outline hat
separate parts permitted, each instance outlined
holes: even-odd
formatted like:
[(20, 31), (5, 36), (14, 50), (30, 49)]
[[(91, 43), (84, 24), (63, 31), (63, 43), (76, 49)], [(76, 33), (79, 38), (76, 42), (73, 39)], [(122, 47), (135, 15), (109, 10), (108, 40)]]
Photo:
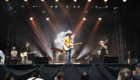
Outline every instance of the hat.
[(106, 43), (104, 41), (100, 41), (99, 44), (104, 43)]
[(73, 33), (69, 32), (65, 35), (67, 36), (68, 35), (73, 35), (71, 34)]
[(12, 48), (15, 49), (15, 47)]

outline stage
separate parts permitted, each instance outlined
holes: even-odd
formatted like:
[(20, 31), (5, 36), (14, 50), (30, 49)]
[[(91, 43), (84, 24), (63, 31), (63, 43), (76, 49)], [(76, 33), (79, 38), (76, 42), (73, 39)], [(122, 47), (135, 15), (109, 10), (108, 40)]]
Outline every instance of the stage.
[(64, 64), (47, 64), (49, 65), (44, 64), (40, 65), (41, 64), (27, 65), (0, 65), (0, 80), (4, 80), (5, 75), (8, 73), (9, 73), (13, 74), (14, 78), (14, 80), (27, 80), (27, 78), (31, 77), (32, 73), (33, 70), (36, 69), (40, 70), (41, 76), (44, 80), (54, 80), (54, 78), (57, 72), (59, 71), (63, 71), (65, 75), (64, 80), (80, 80), (80, 77), (83, 71), (84, 71), (88, 72), (90, 76), (90, 80), (116, 80), (118, 75), (119, 70), (123, 69), (124, 68), (129, 68), (131, 71), (134, 70), (134, 66), (137, 64), (115, 64), (111, 63), (109, 64), (105, 64), (99, 63), (101, 64), (68, 64), (70, 65)]

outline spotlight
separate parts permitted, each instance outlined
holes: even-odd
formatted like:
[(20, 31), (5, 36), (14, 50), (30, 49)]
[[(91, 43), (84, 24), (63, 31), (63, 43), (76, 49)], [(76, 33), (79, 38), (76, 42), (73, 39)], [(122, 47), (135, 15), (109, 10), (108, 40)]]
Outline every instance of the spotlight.
[(30, 20), (33, 20), (33, 17), (30, 17)]
[(45, 0), (40, 0), (43, 2)]
[(91, 2), (91, 0), (87, 0), (90, 2)]
[(83, 20), (85, 21), (86, 19), (84, 16)]
[(80, 8), (80, 6), (77, 7)]
[(98, 20), (102, 20), (101, 16), (100, 18), (99, 16)]
[(126, 2), (128, 0), (123, 0), (123, 2)]
[(77, 2), (77, 0), (74, 0), (74, 2)]
[(58, 2), (58, 0), (55, 0), (55, 2)]
[(5, 0), (7, 2), (10, 0)]
[(68, 8), (68, 6), (65, 7)]
[(50, 7), (53, 8), (53, 6)]
[(47, 22), (49, 19), (50, 18), (46, 18)]
[(29, 0), (24, 0), (26, 2)]
[(95, 6), (96, 9), (98, 6)]
[(57, 6), (54, 7), (57, 8)]
[(76, 8), (74, 5), (73, 8)]
[(109, 0), (104, 0), (104, 2), (107, 2)]

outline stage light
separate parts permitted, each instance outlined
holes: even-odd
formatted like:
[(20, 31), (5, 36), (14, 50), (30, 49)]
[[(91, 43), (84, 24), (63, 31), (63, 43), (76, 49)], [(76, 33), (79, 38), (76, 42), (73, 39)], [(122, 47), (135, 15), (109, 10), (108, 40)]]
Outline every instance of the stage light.
[(40, 0), (43, 2), (45, 0)]
[(128, 0), (123, 0), (123, 2), (126, 2)]
[(91, 0), (87, 0), (90, 2), (91, 2)]
[(57, 8), (57, 6), (54, 7)]
[(5, 0), (7, 2), (10, 0)]
[(50, 7), (53, 8), (53, 6)]
[(47, 22), (49, 19), (50, 18), (46, 18)]
[(98, 20), (102, 20), (101, 16), (100, 18), (99, 16)]
[(77, 2), (77, 0), (74, 0), (74, 2)]
[(65, 7), (68, 8), (68, 6)]
[(30, 20), (33, 20), (33, 17), (30, 17)]
[(76, 8), (74, 5), (73, 8)]
[(98, 6), (95, 6), (96, 9)]
[(105, 7), (108, 8), (108, 6)]
[(24, 0), (26, 2), (29, 0)]
[(86, 19), (84, 16), (83, 20), (85, 21)]
[(58, 0), (55, 0), (55, 2), (58, 2)]
[(107, 2), (109, 0), (104, 0), (104, 2)]
[(77, 7), (80, 8), (80, 6)]

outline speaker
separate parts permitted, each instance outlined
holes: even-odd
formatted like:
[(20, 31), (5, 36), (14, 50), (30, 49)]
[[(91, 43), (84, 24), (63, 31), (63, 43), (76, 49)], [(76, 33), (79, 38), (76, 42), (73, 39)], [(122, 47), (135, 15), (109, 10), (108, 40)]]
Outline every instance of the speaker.
[(48, 64), (48, 57), (35, 57), (35, 64)]
[(103, 63), (101, 58), (99, 57), (97, 57), (93, 59), (89, 62), (90, 64), (95, 63)]
[(119, 63), (118, 57), (105, 57), (104, 62), (107, 63)]

